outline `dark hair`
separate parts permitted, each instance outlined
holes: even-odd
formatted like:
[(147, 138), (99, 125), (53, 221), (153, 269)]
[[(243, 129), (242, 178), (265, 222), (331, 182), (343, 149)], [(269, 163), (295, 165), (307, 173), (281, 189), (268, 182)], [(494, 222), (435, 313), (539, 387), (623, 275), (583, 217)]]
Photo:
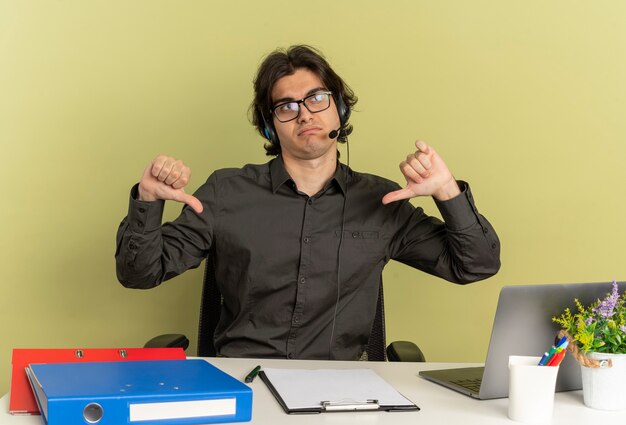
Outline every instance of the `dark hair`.
[[(357, 98), (352, 90), (334, 71), (320, 52), (311, 46), (303, 45), (295, 45), (284, 49), (277, 49), (266, 57), (260, 65), (253, 83), (254, 89), (254, 98), (250, 108), (250, 120), (262, 137), (266, 138), (264, 116), (273, 130), (273, 118), (269, 111), (272, 106), (271, 93), (276, 82), (282, 77), (294, 74), (297, 69), (306, 69), (316, 74), (328, 90), (332, 91), (336, 105), (339, 95), (349, 111), (357, 103)], [(274, 156), (280, 154), (281, 150), (280, 144), (269, 142), (264, 145), (267, 156)], [(351, 124), (344, 122), (338, 141), (345, 142), (347, 136), (352, 132), (353, 128)]]

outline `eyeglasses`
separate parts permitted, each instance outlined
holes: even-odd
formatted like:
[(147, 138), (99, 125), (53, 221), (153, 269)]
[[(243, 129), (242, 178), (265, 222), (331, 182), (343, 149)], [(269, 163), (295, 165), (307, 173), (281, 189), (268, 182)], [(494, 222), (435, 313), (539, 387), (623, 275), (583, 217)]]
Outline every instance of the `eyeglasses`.
[(307, 96), (300, 100), (295, 100), (282, 103), (279, 104), (270, 109), (270, 112), (274, 114), (279, 121), (284, 123), (295, 119), (299, 116), (300, 110), (300, 104), (304, 104), (308, 111), (312, 113), (317, 113), (325, 110), (330, 107), (330, 99), (333, 92), (327, 91), (319, 91)]

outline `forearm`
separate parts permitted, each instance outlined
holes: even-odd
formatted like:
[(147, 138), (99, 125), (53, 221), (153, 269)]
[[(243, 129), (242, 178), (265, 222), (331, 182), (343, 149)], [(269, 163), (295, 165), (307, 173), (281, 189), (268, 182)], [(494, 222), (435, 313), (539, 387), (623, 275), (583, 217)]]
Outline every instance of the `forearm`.
[(454, 254), (453, 258), (456, 259), (457, 277), (466, 282), (470, 282), (483, 279), (494, 275), (500, 269), (500, 242), (495, 230), (488, 220), (478, 212), (469, 185), (464, 182), (459, 182), (462, 190), (459, 196), (444, 202), (436, 201), (437, 205), (446, 225), (447, 233), (446, 241), (449, 249)]
[[(425, 216), (413, 218), (403, 238), (404, 243), (398, 253), (397, 260), (455, 283), (470, 283), (487, 278), (495, 274), (500, 269), (500, 243), (494, 228), (476, 209), (468, 185), (460, 181), (461, 194), (445, 202), (436, 201), (445, 223), (435, 218)], [(420, 212), (416, 209), (415, 214)]]
[(500, 245), (497, 235), (489, 222), (482, 215), (480, 220), (470, 227), (457, 230), (446, 229), (445, 237), (440, 255), (435, 268), (434, 274), (438, 274), (450, 281), (463, 284), (479, 281), (495, 275), (500, 267)]
[(197, 215), (184, 213), (173, 223), (168, 223), (161, 225), (164, 201), (144, 202), (136, 200), (136, 186), (131, 192), (128, 215), (121, 223), (117, 233), (116, 268), (118, 280), (126, 287), (146, 289), (154, 287), (167, 280), (191, 268), (198, 266), (204, 257), (203, 251), (200, 247), (205, 241), (198, 242), (198, 238), (190, 235), (194, 226), (189, 223), (189, 218), (193, 219)]

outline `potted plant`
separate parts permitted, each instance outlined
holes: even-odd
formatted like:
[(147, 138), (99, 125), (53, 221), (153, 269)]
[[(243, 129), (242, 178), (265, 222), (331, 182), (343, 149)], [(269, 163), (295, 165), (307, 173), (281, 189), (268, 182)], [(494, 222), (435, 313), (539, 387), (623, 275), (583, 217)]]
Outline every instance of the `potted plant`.
[(574, 299), (578, 312), (572, 313), (568, 307), (559, 317), (553, 317), (553, 321), (562, 326), (561, 334), (567, 335), (570, 342), (568, 349), (580, 364), (582, 375), (584, 404), (590, 407), (607, 410), (616, 410), (626, 408), (626, 342), (626, 292), (620, 296), (617, 283), (614, 279), (612, 286), (612, 291), (606, 295), (603, 300), (599, 300), (585, 307), (578, 299)]

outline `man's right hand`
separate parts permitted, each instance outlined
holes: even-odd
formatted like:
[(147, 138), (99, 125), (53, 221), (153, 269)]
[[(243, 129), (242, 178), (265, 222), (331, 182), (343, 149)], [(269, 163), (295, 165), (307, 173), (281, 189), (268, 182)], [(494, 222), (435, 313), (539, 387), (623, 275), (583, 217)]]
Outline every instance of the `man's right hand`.
[(165, 155), (158, 155), (145, 169), (139, 185), (138, 192), (140, 202), (141, 201), (172, 200), (187, 204), (198, 214), (204, 210), (202, 204), (198, 199), (191, 195), (185, 193), (184, 188), (189, 182), (191, 174), (191, 170), (181, 161)]

